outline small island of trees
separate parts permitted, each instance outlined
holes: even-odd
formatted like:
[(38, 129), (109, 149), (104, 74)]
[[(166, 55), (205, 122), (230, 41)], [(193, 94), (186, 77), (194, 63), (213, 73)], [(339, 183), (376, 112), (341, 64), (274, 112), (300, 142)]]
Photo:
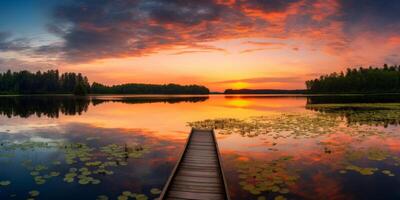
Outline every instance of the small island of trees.
[(30, 72), (25, 70), (17, 72), (11, 72), (9, 69), (8, 71), (0, 74), (0, 94), (64, 94), (68, 94), (73, 93), (79, 95), (84, 95), (88, 93), (90, 89), (90, 85), (86, 76), (84, 76), (80, 73), (64, 73), (60, 75), (59, 70), (51, 70), (43, 72), (39, 71), (35, 73)]
[(79, 73), (73, 73), (69, 72), (60, 74), (58, 70), (50, 70), (43, 72), (39, 71), (35, 73), (27, 71), (12, 72), (9, 70), (0, 74), (0, 94), (73, 94), (77, 95), (96, 94), (209, 94), (209, 89), (203, 86), (197, 85), (187, 85), (167, 84), (163, 85), (149, 84), (127, 84), (108, 86), (94, 82), (91, 86), (87, 77)]
[(91, 88), (91, 92), (95, 94), (209, 94), (209, 89), (203, 86), (197, 85), (187, 85), (167, 84), (163, 85), (149, 84), (127, 84), (108, 86), (98, 83), (94, 82)]
[(319, 78), (312, 80), (306, 81), (306, 86), (309, 93), (400, 93), (400, 65), (388, 66), (386, 63), (382, 68), (375, 67), (352, 69), (348, 68), (346, 72), (334, 73), (327, 75), (322, 76)]

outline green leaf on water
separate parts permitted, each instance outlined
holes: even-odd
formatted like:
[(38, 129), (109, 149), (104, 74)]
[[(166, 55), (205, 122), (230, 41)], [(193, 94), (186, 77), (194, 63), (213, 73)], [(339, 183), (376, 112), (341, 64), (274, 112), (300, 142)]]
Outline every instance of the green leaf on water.
[(39, 196), (40, 192), (36, 190), (31, 190), (33, 191), (29, 191), (29, 195), (32, 197), (34, 197)]
[(142, 194), (137, 194), (136, 196), (136, 200), (147, 200), (148, 198), (146, 195)]
[(55, 165), (60, 165), (62, 163), (59, 161), (53, 161), (52, 164)]
[(108, 200), (109, 198), (105, 195), (101, 195), (97, 196), (96, 200)]
[(285, 200), (287, 199), (283, 196), (279, 195), (275, 197), (274, 200)]
[(278, 191), (282, 194), (286, 194), (290, 192), (288, 188), (282, 188)]
[(128, 200), (128, 197), (123, 195), (121, 195), (116, 198), (119, 200)]
[(80, 184), (85, 185), (89, 183), (89, 180), (87, 179), (81, 179), (77, 182)]
[(0, 186), (7, 186), (11, 184), (11, 181), (5, 180), (7, 181), (0, 181)]
[(391, 171), (389, 170), (382, 170), (382, 173), (385, 174), (391, 174)]
[(156, 195), (161, 193), (162, 191), (160, 189), (156, 188), (152, 188), (150, 191), (151, 194)]
[(33, 171), (29, 174), (33, 176), (38, 176), (39, 174), (39, 172), (37, 171)]
[(61, 174), (58, 172), (53, 171), (52, 173), (51, 171), (49, 175), (53, 177), (59, 176)]

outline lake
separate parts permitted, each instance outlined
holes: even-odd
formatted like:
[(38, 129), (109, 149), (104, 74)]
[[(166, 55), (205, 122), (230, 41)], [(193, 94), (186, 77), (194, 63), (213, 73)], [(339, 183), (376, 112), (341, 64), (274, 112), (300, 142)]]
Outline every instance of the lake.
[(61, 96), (0, 96), (0, 199), (113, 199), (152, 199), (157, 198), (169, 176), (182, 150), (192, 126), (202, 128), (215, 128), (231, 199), (400, 199), (400, 127), (400, 97), (395, 95), (365, 96), (338, 96), (242, 95), (177, 96), (145, 95), (141, 96), (99, 96), (83, 97)]

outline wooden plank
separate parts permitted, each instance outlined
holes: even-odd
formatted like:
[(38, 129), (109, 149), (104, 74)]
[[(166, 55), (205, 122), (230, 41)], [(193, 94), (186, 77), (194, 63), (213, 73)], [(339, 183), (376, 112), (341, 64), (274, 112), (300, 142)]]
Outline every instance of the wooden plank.
[(191, 175), (196, 176), (194, 175), (205, 176), (217, 176), (220, 174), (215, 171), (196, 171), (184, 169), (182, 170), (181, 168), (178, 173), (187, 175)]
[(204, 183), (221, 183), (221, 180), (217, 178), (211, 178), (201, 177), (185, 176), (181, 176), (183, 175), (175, 177), (175, 180), (178, 181), (182, 181), (186, 182), (185, 181), (189, 182), (193, 180), (197, 181), (195, 182)]
[(182, 191), (193, 192), (208, 193), (212, 192), (213, 193), (218, 193), (223, 194), (224, 191), (222, 189), (218, 188), (204, 186), (200, 186), (182, 185), (176, 185), (176, 184), (171, 186), (171, 190)]
[(185, 162), (201, 162), (214, 163), (214, 164), (218, 162), (217, 160), (210, 158), (212, 159), (206, 158), (186, 158), (185, 156), (184, 161)]
[(202, 160), (204, 161), (199, 160), (193, 161), (195, 160), (189, 161), (185, 160), (185, 163), (189, 163), (191, 165), (198, 165), (196, 164), (202, 165), (202, 164), (214, 166), (216, 165), (216, 161), (212, 161)]
[(218, 160), (214, 158), (210, 157), (186, 157), (184, 158), (185, 162), (190, 161), (203, 161), (214, 162), (218, 162)]
[(183, 160), (183, 162), (190, 162), (195, 161), (193, 162), (200, 161), (206, 161), (215, 163), (218, 162), (215, 158), (211, 157), (185, 157)]
[(177, 182), (171, 185), (182, 185), (195, 186), (204, 187), (208, 187), (212, 186), (212, 187), (221, 189), (220, 184), (221, 183), (209, 183), (195, 182), (191, 181), (193, 182)]
[(187, 199), (191, 199), (202, 200), (206, 199), (210, 200), (217, 199), (223, 199), (224, 197), (222, 194), (206, 193), (185, 192), (177, 191), (170, 191), (170, 192), (169, 196), (172, 197), (182, 198)]
[(216, 185), (212, 185), (198, 184), (192, 184), (188, 183), (190, 184), (174, 184), (170, 187), (172, 188), (176, 187), (174, 188), (189, 189), (194, 189), (203, 190), (216, 191), (220, 192), (220, 191), (224, 192), (221, 187), (216, 187)]
[(222, 171), (221, 161), (217, 144), (213, 130), (200, 130), (192, 129), (182, 153), (161, 194), (160, 199), (182, 199), (203, 200), (207, 199), (224, 200), (229, 200), (228, 190), (227, 190), (225, 178)]
[(200, 155), (202, 154), (197, 155), (194, 153), (187, 153), (186, 157), (184, 158), (209, 158), (216, 159), (215, 156), (216, 155)]
[(194, 150), (206, 150), (215, 152), (215, 148), (213, 147), (200, 146), (192, 145), (194, 144), (190, 145), (191, 148), (189, 149)]
[(188, 167), (207, 167), (211, 168), (218, 169), (218, 168), (219, 167), (214, 164), (202, 164), (186, 163), (187, 162), (183, 163), (182, 162), (181, 166)]
[(202, 167), (182, 167), (180, 168), (185, 170), (200, 171), (206, 171), (204, 172), (209, 171), (215, 171), (215, 169), (210, 169)]

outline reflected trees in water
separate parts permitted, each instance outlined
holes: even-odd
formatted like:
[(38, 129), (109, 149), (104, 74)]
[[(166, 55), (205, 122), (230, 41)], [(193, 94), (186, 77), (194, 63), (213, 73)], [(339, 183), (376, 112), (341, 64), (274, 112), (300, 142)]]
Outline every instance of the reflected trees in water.
[(129, 104), (159, 103), (166, 103), (170, 104), (183, 102), (192, 103), (205, 101), (210, 97), (206, 96), (190, 97), (191, 96), (163, 97), (110, 97), (94, 96), (90, 97), (68, 96), (63, 96), (4, 96), (0, 97), (0, 114), (10, 118), (16, 116), (27, 118), (33, 115), (40, 117), (58, 118), (60, 114), (67, 115), (80, 115), (85, 112), (87, 112), (91, 104), (94, 106), (109, 102), (119, 102)]

